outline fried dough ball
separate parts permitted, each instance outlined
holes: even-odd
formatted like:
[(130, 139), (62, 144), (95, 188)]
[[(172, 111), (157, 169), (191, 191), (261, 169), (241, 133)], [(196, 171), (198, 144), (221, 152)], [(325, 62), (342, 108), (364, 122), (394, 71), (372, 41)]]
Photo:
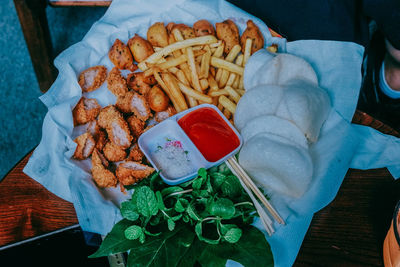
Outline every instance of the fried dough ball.
[(147, 76), (147, 78), (143, 72), (135, 72), (137, 73), (132, 73), (127, 76), (127, 82), (128, 88), (135, 91), (141, 93), (139, 94), (146, 95), (150, 90), (152, 85), (156, 84), (156, 81), (153, 75)]
[(154, 53), (154, 51), (153, 47), (150, 42), (139, 36), (140, 35), (135, 34), (135, 36), (131, 38), (128, 42), (128, 45), (132, 53), (135, 60), (136, 61), (140, 63), (141, 62)]
[(220, 23), (216, 23), (216, 34), (218, 38), (219, 39), (223, 40), (225, 44), (224, 51), (225, 55), (229, 53), (233, 46), (238, 45), (239, 45), (239, 31), (235, 23), (231, 20), (226, 20)]
[(168, 106), (170, 101), (169, 97), (156, 85), (150, 89), (150, 90), (147, 96), (147, 99), (150, 107), (153, 111), (158, 112), (165, 110)]
[(184, 24), (174, 24), (171, 29), (171, 33), (174, 29), (179, 29), (184, 39), (190, 39), (196, 37), (194, 30), (194, 29)]
[(193, 25), (194, 32), (197, 37), (207, 35), (214, 35), (215, 37), (215, 30), (213, 26), (209, 21), (205, 20), (200, 20), (196, 22)]
[(87, 69), (80, 73), (78, 80), (78, 82), (81, 87), (83, 92), (89, 92), (93, 91), (97, 89), (103, 84), (106, 79), (107, 75), (107, 68), (104, 66), (99, 66), (101, 65), (97, 66), (91, 67)]
[(98, 117), (98, 122), (101, 127), (106, 129), (109, 140), (115, 144), (125, 149), (129, 148), (133, 139), (128, 126), (127, 122), (123, 119), (122, 115), (114, 106), (110, 105), (102, 109)]
[(74, 125), (79, 125), (84, 124), (93, 120), (96, 118), (100, 111), (101, 107), (98, 103), (96, 99), (91, 99), (83, 97), (78, 101), (78, 102), (72, 111), (73, 119), (74, 121)]
[(117, 98), (116, 107), (120, 110), (125, 113), (129, 113), (133, 112), (138, 118), (144, 121), (145, 121), (153, 114), (151, 114), (149, 105), (145, 98), (141, 95), (135, 92), (131, 91), (130, 91), (123, 96)]
[(109, 73), (107, 80), (108, 85), (107, 87), (114, 95), (119, 96), (124, 95), (127, 91), (128, 93), (128, 88), (127, 83), (125, 79), (122, 75), (120, 70), (116, 67), (114, 67)]
[(137, 117), (134, 115), (133, 115), (129, 117), (128, 116), (127, 121), (128, 125), (131, 131), (131, 134), (137, 138), (143, 133), (145, 125), (145, 122), (141, 120)]
[(95, 147), (95, 141), (91, 134), (86, 132), (75, 139), (74, 142), (77, 143), (77, 146), (74, 153), (73, 158), (80, 160), (82, 160), (88, 158), (92, 153)]
[(245, 47), (246, 39), (252, 39), (252, 43), (251, 54), (252, 54), (262, 48), (263, 48), (264, 44), (264, 38), (260, 30), (256, 24), (254, 24), (252, 20), (248, 20), (247, 23), (247, 27), (243, 33), (240, 40), (242, 48), (242, 53), (244, 53)]
[(154, 117), (157, 122), (160, 122), (176, 114), (176, 111), (174, 107), (170, 106), (165, 110), (160, 112), (156, 112)]
[(127, 160), (130, 161), (142, 162), (144, 156), (143, 152), (142, 152), (137, 144), (134, 144), (130, 149), (129, 156), (128, 154)]
[(94, 180), (98, 186), (103, 188), (108, 187), (114, 187), (116, 186), (118, 181), (115, 176), (110, 170), (106, 169), (106, 168), (103, 162), (106, 161), (102, 155), (101, 154), (101, 153), (96, 150), (94, 150), (92, 156), (92, 175)]
[(112, 142), (107, 142), (103, 149), (103, 151), (105, 158), (109, 161), (114, 162), (121, 161), (125, 159), (127, 155), (126, 151), (124, 149), (117, 145)]
[(163, 22), (157, 22), (150, 26), (150, 27), (147, 32), (147, 39), (151, 44), (152, 45), (158, 47), (164, 47), (168, 45), (169, 44), (168, 39), (168, 34)]
[(154, 172), (154, 168), (151, 167), (137, 162), (131, 161), (126, 161), (123, 163), (119, 164), (116, 170), (116, 174), (117, 178), (122, 185), (131, 185), (142, 180)]
[(131, 71), (135, 71), (138, 67), (137, 66), (133, 61), (133, 57), (130, 50), (128, 46), (118, 39), (117, 38), (108, 53), (109, 58), (114, 65), (119, 69), (127, 69)]

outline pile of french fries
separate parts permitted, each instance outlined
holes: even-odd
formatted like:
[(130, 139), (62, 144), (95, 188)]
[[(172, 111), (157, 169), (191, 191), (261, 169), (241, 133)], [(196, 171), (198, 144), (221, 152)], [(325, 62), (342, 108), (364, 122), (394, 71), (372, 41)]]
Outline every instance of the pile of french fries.
[(153, 47), (155, 52), (137, 65), (143, 71), (147, 77), (153, 75), (155, 79), (168, 96), (177, 112), (205, 103), (216, 105), (223, 113), (227, 119), (232, 120), (236, 109), (236, 106), (244, 92), (243, 80), (244, 68), (251, 54), (252, 39), (248, 38), (245, 44), (244, 54), (241, 52), (242, 48), (239, 44), (233, 46), (229, 53), (224, 57), (224, 42), (211, 35), (207, 35), (188, 39), (184, 39), (181, 31), (177, 28), (173, 29), (169, 38), (169, 45), (162, 47)]

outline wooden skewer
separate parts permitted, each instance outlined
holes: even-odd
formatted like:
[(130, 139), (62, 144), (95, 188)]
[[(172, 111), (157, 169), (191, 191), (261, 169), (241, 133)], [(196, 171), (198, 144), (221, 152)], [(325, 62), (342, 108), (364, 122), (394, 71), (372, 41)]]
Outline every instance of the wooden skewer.
[(257, 197), (263, 204), (271, 214), (274, 219), (278, 222), (278, 223), (286, 225), (284, 221), (279, 214), (273, 207), (265, 197), (247, 174), (239, 164), (236, 159), (232, 156), (226, 161), (235, 169), (236, 173), (240, 176), (238, 176), (243, 182), (245, 184), (252, 190)]

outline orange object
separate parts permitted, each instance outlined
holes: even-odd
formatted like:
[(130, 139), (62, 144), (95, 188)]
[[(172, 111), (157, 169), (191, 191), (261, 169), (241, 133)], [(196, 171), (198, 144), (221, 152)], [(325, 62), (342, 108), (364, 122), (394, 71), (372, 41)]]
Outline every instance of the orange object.
[(284, 38), (282, 36), (275, 31), (270, 28), (269, 29), (269, 30), (272, 36), (275, 37)]
[(400, 267), (400, 233), (399, 235), (400, 227), (400, 200), (395, 209), (394, 215), (391, 224), (390, 228), (384, 241), (383, 249), (383, 253), (384, 263), (385, 267)]
[(211, 108), (205, 107), (207, 108), (201, 108), (189, 113), (178, 120), (178, 123), (184, 131), (206, 159), (211, 162), (215, 162), (227, 155), (240, 145), (240, 141), (238, 137), (235, 133), (220, 115), (216, 111)]

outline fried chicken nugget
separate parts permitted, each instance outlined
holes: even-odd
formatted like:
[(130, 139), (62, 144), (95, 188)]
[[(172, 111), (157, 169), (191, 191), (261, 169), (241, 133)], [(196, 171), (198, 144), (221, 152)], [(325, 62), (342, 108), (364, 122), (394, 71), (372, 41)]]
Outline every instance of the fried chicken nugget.
[(113, 94), (117, 96), (121, 96), (128, 92), (128, 88), (127, 83), (125, 79), (122, 75), (120, 70), (116, 67), (114, 67), (109, 73), (107, 79), (107, 87)]
[(95, 147), (98, 151), (102, 151), (107, 141), (107, 135), (105, 130), (101, 129), (96, 120), (89, 122), (89, 124), (87, 130), (93, 137), (95, 141), (96, 145)]
[(117, 178), (122, 185), (131, 185), (142, 180), (143, 179), (147, 177), (152, 173), (154, 172), (154, 168), (151, 167), (137, 162), (131, 161), (126, 161), (120, 164), (119, 164), (116, 170), (116, 174)]
[(158, 122), (160, 122), (176, 114), (176, 111), (174, 107), (170, 106), (165, 110), (160, 112), (156, 112), (154, 116), (155, 120)]
[(171, 33), (175, 28), (179, 29), (184, 39), (190, 39), (196, 37), (194, 30), (194, 29), (184, 24), (174, 24), (171, 29)]
[(101, 153), (96, 150), (94, 150), (92, 156), (92, 175), (94, 180), (98, 186), (103, 188), (110, 187), (114, 187), (116, 186), (118, 181), (115, 176), (110, 170), (106, 169), (106, 168), (103, 162)]
[(130, 91), (123, 96), (117, 98), (116, 107), (120, 110), (125, 113), (132, 113), (132, 112), (140, 119), (144, 121), (145, 121), (153, 114), (151, 114), (149, 105), (144, 96), (132, 91)]
[(227, 54), (229, 53), (233, 46), (238, 45), (239, 45), (239, 31), (236, 25), (233, 21), (228, 19), (220, 23), (216, 23), (216, 34), (218, 38), (224, 41), (225, 45), (224, 49), (224, 53)]
[(157, 22), (150, 26), (150, 27), (147, 32), (147, 39), (153, 46), (160, 47), (164, 47), (168, 45), (169, 44), (168, 39), (168, 34), (163, 22)]
[(106, 79), (107, 75), (107, 68), (104, 66), (99, 65), (99, 66), (90, 67), (79, 74), (78, 82), (81, 87), (83, 92), (89, 92), (93, 91), (97, 89), (103, 84)]
[(124, 160), (127, 156), (127, 152), (121, 147), (117, 145), (112, 142), (107, 142), (103, 149), (103, 152), (105, 157), (108, 161), (115, 162)]
[(194, 23), (193, 26), (194, 32), (197, 37), (207, 35), (214, 35), (215, 37), (215, 30), (212, 24), (208, 21), (203, 19), (204, 20), (200, 20)]
[(127, 69), (131, 71), (135, 71), (138, 67), (137, 66), (133, 61), (133, 57), (130, 50), (128, 46), (118, 39), (117, 38), (108, 53), (109, 58), (114, 65), (119, 69)]
[(154, 51), (153, 47), (150, 42), (139, 36), (140, 35), (135, 34), (135, 36), (131, 38), (128, 42), (128, 45), (131, 51), (136, 62), (141, 62), (154, 53)]
[(133, 139), (131, 134), (127, 123), (124, 119), (122, 115), (114, 106), (110, 105), (102, 109), (98, 117), (98, 122), (101, 128), (105, 128), (110, 141), (119, 146), (125, 149), (129, 148)]
[(147, 96), (147, 100), (151, 109), (156, 112), (159, 112), (164, 110), (168, 107), (170, 100), (168, 96), (156, 85), (150, 89), (150, 90)]
[(77, 143), (77, 146), (74, 153), (73, 158), (80, 160), (82, 160), (88, 158), (92, 153), (95, 147), (95, 141), (91, 134), (86, 132), (75, 139), (74, 142)]
[(128, 88), (135, 91), (141, 93), (139, 94), (145, 95), (150, 91), (152, 84), (153, 86), (156, 82), (156, 81), (153, 75), (149, 76), (146, 77), (144, 73), (142, 72), (138, 72), (134, 73), (130, 73), (127, 77), (127, 82)]
[(131, 131), (131, 134), (137, 138), (143, 133), (145, 126), (145, 122), (139, 119), (136, 115), (133, 115), (129, 117), (128, 116), (127, 121), (128, 125)]
[(72, 111), (73, 118), (74, 124), (75, 126), (87, 123), (95, 119), (99, 113), (101, 108), (96, 99), (91, 99), (83, 97), (78, 101), (78, 102)]
[(142, 152), (137, 144), (134, 144), (130, 149), (129, 156), (128, 154), (127, 160), (129, 161), (142, 162), (144, 156), (143, 152)]
[(252, 43), (251, 54), (263, 48), (264, 44), (264, 38), (260, 30), (256, 24), (254, 24), (252, 20), (248, 20), (247, 23), (247, 27), (243, 33), (240, 40), (242, 49), (242, 53), (244, 53), (245, 49), (246, 39), (252, 39)]

